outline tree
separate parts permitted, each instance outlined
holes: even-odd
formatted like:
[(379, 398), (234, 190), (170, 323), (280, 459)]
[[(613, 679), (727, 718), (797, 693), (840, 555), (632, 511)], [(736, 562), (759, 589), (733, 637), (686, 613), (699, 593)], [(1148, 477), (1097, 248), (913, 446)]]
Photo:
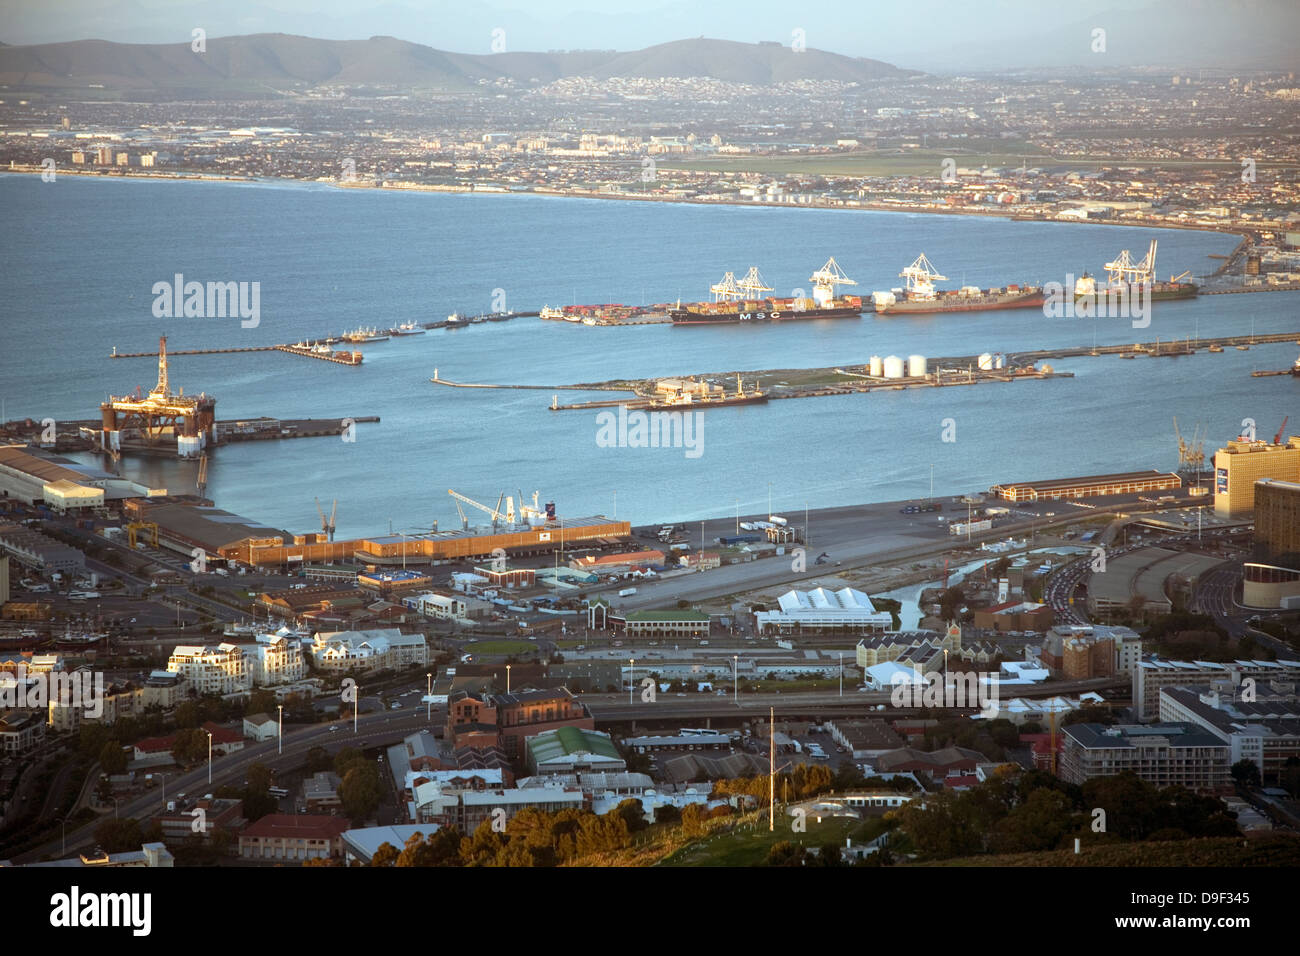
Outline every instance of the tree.
[(386, 841), (380, 845), (372, 856), (369, 866), (374, 867), (386, 867), (393, 866), (397, 861), (399, 857), (399, 851), (390, 843)]
[(372, 765), (358, 765), (354, 764), (343, 777), (338, 790), (338, 794), (345, 813), (354, 820), (361, 820), (373, 813), (380, 803), (381, 795), (377, 771)]
[(681, 819), (685, 836), (692, 837), (702, 835), (705, 831), (704, 823), (705, 811), (699, 803), (689, 803), (681, 809)]
[(126, 771), (128, 761), (121, 744), (118, 740), (113, 739), (105, 742), (99, 753), (99, 764), (106, 774), (120, 774)]
[(644, 816), (644, 811), (642, 803), (639, 799), (629, 798), (620, 802), (610, 813), (620, 816), (626, 824), (629, 833), (636, 833), (647, 829), (649, 825)]
[(349, 746), (340, 750), (334, 759), (334, 772), (341, 778), (345, 776), (349, 769), (355, 765), (369, 763), (359, 748)]
[(139, 849), (143, 842), (139, 821), (132, 818), (120, 820), (104, 820), (94, 830), (96, 843), (107, 852), (116, 853)]
[(330, 770), (333, 765), (333, 760), (326, 749), (318, 745), (310, 748), (306, 755), (306, 766), (307, 772), (312, 774)]
[(1257, 764), (1248, 759), (1243, 759), (1232, 765), (1231, 770), (1232, 777), (1237, 786), (1245, 788), (1258, 788), (1261, 784), (1261, 776)]
[(263, 713), (273, 716), (277, 715), (277, 702), (274, 692), (266, 689), (260, 689), (252, 691), (245, 707), (245, 713), (251, 715)]
[(789, 841), (780, 841), (771, 847), (766, 863), (769, 866), (802, 866), (806, 856), (805, 850)]
[(172, 753), (177, 762), (183, 764), (195, 763), (206, 758), (208, 753), (209, 741), (207, 733), (195, 727), (190, 727), (177, 732), (174, 739)]

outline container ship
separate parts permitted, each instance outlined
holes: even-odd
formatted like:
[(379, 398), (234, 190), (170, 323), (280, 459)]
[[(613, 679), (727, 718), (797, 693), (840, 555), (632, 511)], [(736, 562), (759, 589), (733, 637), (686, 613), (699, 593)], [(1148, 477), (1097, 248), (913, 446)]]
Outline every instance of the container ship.
[(545, 306), (539, 311), (539, 317), (546, 320), (563, 321), (588, 325), (615, 325), (634, 320), (644, 316), (665, 314), (671, 306), (664, 304), (645, 306), (633, 306), (617, 303), (586, 305), (572, 305), (556, 308)]
[(964, 286), (957, 290), (937, 290), (934, 282), (948, 279), (936, 270), (925, 255), (921, 255), (898, 275), (906, 280), (905, 287), (873, 292), (872, 298), (875, 310), (879, 314), (903, 313), (917, 314), (970, 311), (1033, 307), (1041, 307), (1046, 299), (1042, 288), (1029, 285), (1012, 284), (1001, 288), (981, 289), (974, 286)]
[(1141, 286), (1149, 286), (1151, 301), (1193, 298), (1198, 294), (1198, 286), (1190, 282), (1181, 281), (1191, 273), (1186, 272), (1167, 281), (1154, 280), (1157, 241), (1152, 239), (1146, 257), (1138, 262), (1133, 262), (1128, 249), (1124, 250), (1111, 262), (1106, 263), (1107, 279), (1105, 286), (1099, 287), (1096, 278), (1086, 272), (1076, 281), (1074, 293), (1076, 303), (1083, 299), (1104, 300), (1110, 297), (1130, 296), (1137, 297)]
[(862, 299), (856, 296), (835, 296), (836, 285), (856, 285), (855, 281), (845, 276), (833, 257), (809, 278), (813, 285), (813, 298), (760, 298), (760, 294), (773, 290), (765, 284), (756, 266), (752, 267), (743, 279), (737, 280), (733, 272), (727, 272), (720, 282), (710, 287), (715, 301), (680, 305), (668, 311), (673, 326), (777, 322), (832, 318), (856, 318), (863, 312)]

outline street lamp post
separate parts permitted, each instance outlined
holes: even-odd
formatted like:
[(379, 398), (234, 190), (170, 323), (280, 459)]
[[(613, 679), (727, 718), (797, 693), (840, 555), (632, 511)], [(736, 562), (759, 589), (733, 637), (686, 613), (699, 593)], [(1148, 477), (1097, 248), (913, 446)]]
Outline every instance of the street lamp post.
[(506, 665), (507, 673), (507, 694), (509, 695), (511, 692), (511, 671), (512, 665), (508, 664)]
[(353, 703), (354, 705), (354, 737), (357, 733), (357, 723), (359, 711), (360, 693), (359, 685), (354, 687), (355, 695)]
[(162, 773), (158, 773), (157, 775), (160, 779), (161, 796), (164, 809), (166, 808), (165, 789), (165, 779), (168, 774)]
[(432, 672), (428, 672), (426, 675), (427, 682), (426, 683), (427, 690), (426, 691), (427, 716), (426, 717), (427, 721), (431, 722), (431, 706), (432, 702), (431, 697), (431, 686)]
[(738, 707), (738, 655), (733, 655), (733, 703)]
[(277, 705), (278, 713), (278, 753), (282, 755), (283, 716), (283, 705)]
[(629, 662), (630, 666), (629, 671), (629, 705), (633, 704), (634, 671), (635, 659), (630, 657)]
[(213, 736), (211, 732), (206, 732), (208, 739), (208, 782), (210, 786), (212, 782), (212, 742)]
[(839, 696), (843, 697), (843, 656), (842, 652), (839, 652)]

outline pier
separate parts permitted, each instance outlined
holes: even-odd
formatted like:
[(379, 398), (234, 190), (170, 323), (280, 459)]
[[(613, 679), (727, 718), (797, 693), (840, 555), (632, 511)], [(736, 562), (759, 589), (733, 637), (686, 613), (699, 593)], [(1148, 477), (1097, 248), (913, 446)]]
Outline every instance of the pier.
[[(299, 345), (279, 344), (277, 345), (211, 348), (207, 349), (173, 350), (168, 353), (173, 356), (182, 355), (189, 356), (202, 355), (280, 351), (293, 355), (321, 360), (348, 366), (360, 366), (364, 360), (361, 351), (332, 351), (328, 353), (315, 351), (311, 348)], [(115, 346), (109, 357), (113, 359), (142, 358), (158, 359), (159, 352), (119, 352)]]

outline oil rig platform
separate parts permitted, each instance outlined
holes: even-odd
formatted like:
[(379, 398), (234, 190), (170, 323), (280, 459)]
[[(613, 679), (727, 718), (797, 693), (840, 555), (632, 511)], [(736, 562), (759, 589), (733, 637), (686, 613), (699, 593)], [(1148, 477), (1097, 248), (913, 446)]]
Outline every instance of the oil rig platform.
[(147, 395), (142, 395), (138, 387), (134, 395), (112, 396), (100, 406), (101, 418), (101, 448), (116, 460), (120, 457), (123, 439), (138, 439), (148, 446), (155, 447), (174, 439), (178, 456), (182, 458), (197, 458), (208, 445), (216, 444), (215, 413), (216, 399), (201, 392), (198, 396), (185, 396), (182, 389), (177, 393), (172, 393), (169, 386), (165, 336), (160, 338), (158, 358), (158, 382)]

